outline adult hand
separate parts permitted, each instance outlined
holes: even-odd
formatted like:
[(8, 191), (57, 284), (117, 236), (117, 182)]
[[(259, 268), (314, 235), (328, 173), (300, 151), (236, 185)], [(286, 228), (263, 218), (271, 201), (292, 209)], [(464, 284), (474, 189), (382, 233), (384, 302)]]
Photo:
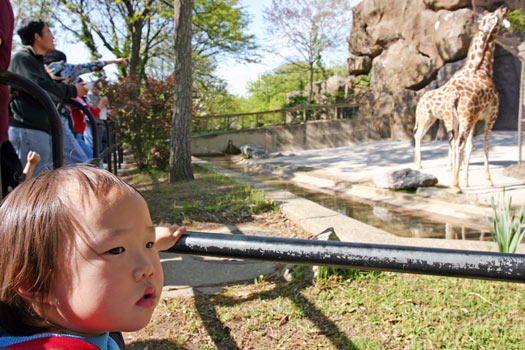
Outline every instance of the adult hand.
[(102, 96), (104, 97), (101, 97), (99, 103), (97, 107), (100, 109), (105, 108), (103, 107), (108, 107), (109, 105), (109, 101), (107, 97), (106, 96)]
[(85, 88), (84, 83), (79, 83), (75, 84), (75, 85), (77, 93), (77, 96), (83, 96), (87, 94), (89, 90)]
[(155, 248), (159, 251), (163, 251), (168, 249), (172, 247), (177, 241), (186, 231), (186, 227), (184, 226), (173, 225), (169, 226), (165, 225), (155, 226)]

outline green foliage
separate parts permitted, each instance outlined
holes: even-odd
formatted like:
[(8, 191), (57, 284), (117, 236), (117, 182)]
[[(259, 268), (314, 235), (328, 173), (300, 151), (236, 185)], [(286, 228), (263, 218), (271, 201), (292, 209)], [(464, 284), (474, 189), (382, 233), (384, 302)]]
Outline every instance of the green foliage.
[(123, 141), (129, 145), (139, 168), (144, 169), (154, 166), (163, 170), (167, 168), (169, 160), (169, 149), (172, 115), (173, 93), (173, 77), (162, 81), (153, 80), (143, 81), (134, 76), (120, 79), (118, 83), (113, 83), (104, 87), (104, 93), (111, 102), (112, 108), (119, 122), (118, 134)]
[[(297, 96), (287, 97), (289, 93), (298, 91), (304, 92), (309, 80), (307, 72), (304, 63), (289, 63), (281, 66), (261, 76), (255, 81), (248, 83), (248, 90), (250, 94), (244, 105), (246, 106), (242, 111), (264, 111), (308, 104), (308, 98), (303, 96)], [(342, 66), (335, 66), (322, 69), (316, 69), (314, 75), (314, 80), (326, 79), (331, 76), (336, 72), (343, 70)]]
[(511, 30), (516, 31), (523, 31), (525, 28), (525, 10), (521, 8), (511, 11), (509, 11), (508, 16), (508, 18), (511, 24)]
[(487, 224), (488, 222), (490, 232), (497, 244), (500, 252), (505, 253), (514, 253), (522, 239), (525, 233), (525, 229), (522, 228), (522, 224), (525, 218), (525, 204), (522, 205), (518, 216), (515, 216), (511, 207), (511, 197), (506, 204), (500, 204), (497, 209), (494, 202), (494, 198), (492, 198), (492, 207), (494, 215), (491, 223), (487, 217)]
[(234, 217), (247, 217), (265, 212), (276, 212), (279, 206), (266, 197), (264, 193), (247, 185), (236, 182), (223, 175), (212, 172), (207, 172), (204, 176), (200, 177), (199, 182), (202, 187), (201, 191), (204, 192), (208, 188), (209, 194), (202, 194), (197, 198), (189, 198), (181, 201), (178, 197), (172, 204), (171, 209), (172, 215), (178, 218), (175, 222), (186, 222), (200, 218), (205, 218), (209, 221), (216, 221), (219, 217), (223, 218)]
[(243, 60), (252, 61), (256, 60), (252, 52), (257, 48), (254, 35), (246, 33), (250, 20), (249, 16), (242, 6), (239, 5), (239, 0), (194, 0), (193, 34), (192, 43), (193, 49), (198, 56), (209, 58), (216, 60), (220, 58), (216, 55), (223, 56), (232, 56)]
[(361, 75), (357, 76), (353, 83), (354, 88), (356, 87), (364, 89), (368, 91), (370, 91), (370, 85), (371, 73), (369, 73), (365, 75)]

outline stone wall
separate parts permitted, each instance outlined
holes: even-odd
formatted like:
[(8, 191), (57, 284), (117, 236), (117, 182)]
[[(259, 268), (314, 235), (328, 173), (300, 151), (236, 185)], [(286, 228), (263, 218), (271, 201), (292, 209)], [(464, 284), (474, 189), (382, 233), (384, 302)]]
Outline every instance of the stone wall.
[(192, 155), (213, 155), (224, 153), (230, 142), (238, 148), (245, 144), (253, 144), (267, 149), (271, 152), (284, 151), (295, 151), (307, 149), (332, 148), (379, 139), (379, 136), (369, 124), (370, 120), (348, 119), (330, 120), (310, 121), (306, 123), (281, 125), (216, 133), (193, 135), (191, 145)]

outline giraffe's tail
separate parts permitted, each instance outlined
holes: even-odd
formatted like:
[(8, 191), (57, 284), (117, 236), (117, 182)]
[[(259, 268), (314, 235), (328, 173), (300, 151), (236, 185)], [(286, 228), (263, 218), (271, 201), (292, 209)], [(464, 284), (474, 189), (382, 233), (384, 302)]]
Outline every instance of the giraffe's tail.
[(453, 100), (449, 107), (450, 119), (448, 123), (445, 123), (449, 138), (449, 144), (451, 144), (454, 139), (455, 139), (457, 130), (455, 129), (459, 128), (459, 122), (457, 110), (459, 104), (460, 96), (458, 93), (456, 93)]

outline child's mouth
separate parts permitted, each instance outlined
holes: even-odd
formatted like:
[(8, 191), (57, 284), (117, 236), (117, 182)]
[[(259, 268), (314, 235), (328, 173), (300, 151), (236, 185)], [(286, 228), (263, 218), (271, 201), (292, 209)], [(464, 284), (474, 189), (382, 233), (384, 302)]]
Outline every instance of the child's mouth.
[(155, 306), (156, 302), (156, 295), (154, 287), (148, 287), (144, 293), (143, 297), (139, 299), (137, 303), (136, 304), (141, 307), (149, 308), (150, 307)]

